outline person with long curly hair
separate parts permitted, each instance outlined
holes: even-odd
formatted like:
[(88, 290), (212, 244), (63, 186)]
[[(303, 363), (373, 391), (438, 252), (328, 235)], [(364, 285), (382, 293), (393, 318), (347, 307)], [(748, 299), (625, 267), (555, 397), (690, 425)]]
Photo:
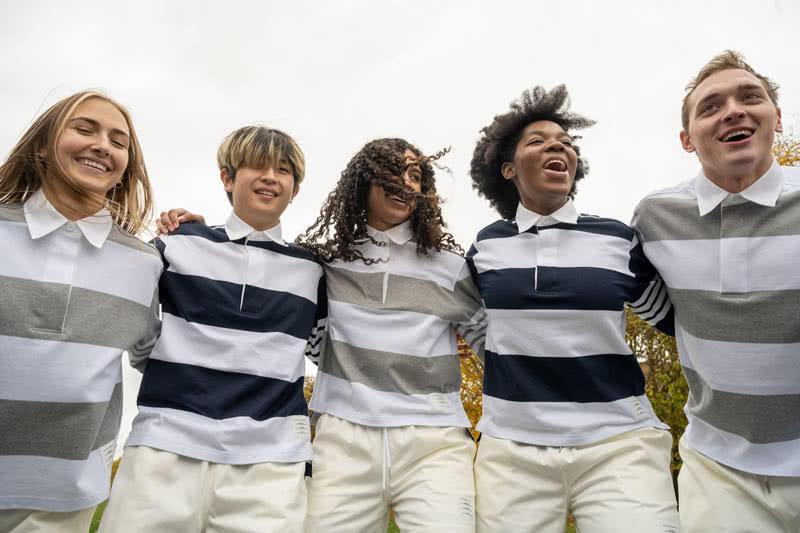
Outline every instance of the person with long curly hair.
[(327, 330), (319, 350), (319, 370), (310, 406), (317, 419), (313, 445), (314, 471), (309, 496), (307, 531), (365, 532), (385, 530), (391, 508), (402, 532), (474, 532), (474, 490), (472, 469), (475, 447), (467, 428), (470, 424), (460, 401), (460, 366), (455, 334), (458, 329), (478, 352), (483, 341), (484, 312), (461, 249), (444, 227), (432, 164), (446, 151), (425, 158), (418, 148), (401, 139), (379, 139), (366, 144), (350, 161), (315, 222), (296, 242), (313, 250), (325, 263), (328, 297)]
[[(435, 182), (434, 165), (448, 150), (429, 156), (403, 139), (385, 138), (367, 143), (350, 161), (323, 206), (316, 222), (295, 241), (323, 260), (327, 287), (327, 316), (318, 322), (305, 352), (319, 367), (310, 406), (316, 424), (306, 532), (346, 532), (385, 531), (392, 510), (403, 533), (467, 533), (475, 531), (473, 461), (476, 447), (467, 428), (471, 426), (460, 400), (461, 374), (455, 331), (460, 332), (476, 353), (482, 354), (486, 316), (461, 248), (445, 229)], [(162, 214), (158, 225), (162, 231), (201, 217), (178, 209)]]
[(634, 354), (625, 342), (625, 304), (650, 323), (670, 333), (674, 320), (661, 280), (647, 260), (635, 233), (621, 221), (578, 213), (573, 203), (577, 183), (589, 172), (572, 131), (591, 126), (595, 122), (571, 111), (566, 86), (560, 85), (549, 91), (540, 86), (527, 91), (482, 131), (473, 154), (470, 171), (474, 187), (503, 218), (481, 230), (466, 257), (486, 308), (489, 332), (486, 338), (483, 413), (478, 428), (483, 435), (475, 463), (477, 533), (523, 532), (563, 533), (568, 513), (572, 514), (581, 533), (677, 532), (679, 528), (675, 496), (670, 473), (671, 435), (655, 414), (645, 394), (644, 377)]

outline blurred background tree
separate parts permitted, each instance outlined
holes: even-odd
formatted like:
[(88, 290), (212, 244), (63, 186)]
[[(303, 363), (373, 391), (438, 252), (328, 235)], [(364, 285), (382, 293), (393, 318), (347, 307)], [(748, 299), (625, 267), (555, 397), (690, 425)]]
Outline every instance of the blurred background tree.
[(773, 147), (773, 152), (780, 165), (787, 166), (800, 166), (800, 141), (791, 131), (784, 134), (778, 134), (775, 139)]

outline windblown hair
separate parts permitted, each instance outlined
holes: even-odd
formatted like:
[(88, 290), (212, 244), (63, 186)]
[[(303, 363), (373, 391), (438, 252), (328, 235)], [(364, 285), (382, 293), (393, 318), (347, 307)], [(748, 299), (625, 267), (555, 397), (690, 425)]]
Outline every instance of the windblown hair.
[[(98, 202), (103, 202), (120, 228), (133, 235), (138, 234), (150, 224), (153, 214), (153, 196), (140, 145), (129, 113), (122, 105), (97, 90), (85, 90), (64, 98), (45, 111), (28, 129), (11, 151), (7, 159), (0, 167), (0, 204), (22, 204), (50, 180), (59, 180), (65, 183), (78, 195), (89, 197), (97, 196)], [(128, 164), (118, 185), (107, 192), (104, 198), (96, 193), (84, 190), (60, 165), (55, 155), (58, 141), (75, 109), (88, 98), (99, 98), (112, 104), (123, 114), (129, 130)], [(53, 203), (62, 210), (70, 211), (70, 207), (60, 204), (56, 198)]]
[[(218, 150), (217, 159), (219, 170), (225, 170), (233, 182), (238, 169), (244, 167), (260, 170), (274, 168), (283, 163), (287, 164), (291, 167), (294, 178), (294, 188), (296, 189), (304, 179), (305, 169), (305, 161), (303, 152), (295, 140), (289, 135), (281, 130), (268, 128), (261, 126), (248, 126), (237, 129), (226, 137), (222, 142)], [(227, 192), (228, 198), (232, 205), (232, 193)]]
[(700, 84), (713, 74), (721, 71), (733, 69), (739, 69), (744, 70), (752, 74), (760, 80), (770, 99), (777, 108), (778, 102), (778, 93), (779, 85), (772, 81), (766, 76), (759, 73), (752, 68), (745, 60), (744, 56), (737, 52), (731, 50), (727, 50), (722, 53), (714, 57), (704, 65), (695, 77), (686, 85), (686, 93), (683, 99), (682, 106), (682, 124), (683, 130), (688, 132), (690, 119), (689, 115), (690, 113), (688, 102), (689, 98)]
[[(409, 218), (417, 254), (426, 255), (432, 250), (438, 252), (444, 249), (463, 254), (463, 250), (455, 241), (452, 235), (443, 230), (445, 224), (442, 217), (440, 205), (442, 201), (436, 192), (433, 162), (445, 155), (450, 149), (443, 150), (431, 156), (423, 156), (421, 151), (406, 141), (398, 138), (384, 138), (369, 142), (351, 159), (334, 189), (328, 196), (315, 223), (296, 239), (296, 243), (310, 250), (327, 263), (337, 259), (350, 262), (360, 260), (367, 264), (374, 264), (380, 260), (365, 257), (355, 245), (368, 240), (380, 246), (367, 232), (367, 214), (370, 186), (374, 184), (384, 189), (387, 194), (396, 195), (406, 201), (414, 202), (415, 206)], [(421, 192), (417, 193), (405, 185), (398, 179), (410, 165), (419, 165), (422, 175)], [(409, 162), (403, 155), (407, 149), (416, 154), (416, 159)]]
[[(545, 120), (556, 123), (566, 131), (585, 128), (592, 125), (596, 122), (570, 111), (570, 100), (566, 86), (562, 84), (555, 87), (548, 92), (541, 86), (536, 86), (523, 92), (519, 99), (512, 102), (508, 112), (496, 116), (490, 125), (482, 129), (471, 160), (470, 173), (473, 183), (473, 188), (482, 196), (489, 200), (491, 206), (496, 209), (502, 218), (509, 220), (514, 219), (520, 198), (517, 188), (513, 182), (504, 178), (501, 172), (502, 163), (513, 161), (516, 148), (526, 127), (533, 122)], [(569, 197), (573, 199), (577, 191), (576, 184), (589, 172), (588, 165), (580, 155), (580, 148), (576, 145), (572, 146), (578, 156), (576, 173)], [(573, 136), (574, 140), (581, 138)]]

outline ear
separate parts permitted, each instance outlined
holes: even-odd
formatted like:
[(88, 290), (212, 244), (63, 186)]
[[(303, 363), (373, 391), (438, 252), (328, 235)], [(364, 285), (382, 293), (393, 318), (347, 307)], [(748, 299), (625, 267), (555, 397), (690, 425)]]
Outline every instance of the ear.
[(300, 188), (300, 186), (299, 185), (295, 185), (294, 188), (290, 202), (296, 197), (299, 192)]
[(227, 171), (228, 170), (224, 168), (220, 170), (220, 178), (224, 186), (225, 192), (233, 192), (233, 181)]
[(777, 110), (777, 122), (775, 130), (775, 132), (780, 133), (784, 132), (783, 131), (782, 123), (781, 112), (780, 108), (776, 108)]
[(694, 146), (690, 136), (685, 130), (681, 130), (680, 135), (680, 139), (683, 149), (687, 152), (691, 153), (695, 151), (695, 147)]
[(504, 162), (501, 167), (501, 172), (505, 180), (510, 180), (516, 176), (516, 171), (514, 165), (510, 162)]

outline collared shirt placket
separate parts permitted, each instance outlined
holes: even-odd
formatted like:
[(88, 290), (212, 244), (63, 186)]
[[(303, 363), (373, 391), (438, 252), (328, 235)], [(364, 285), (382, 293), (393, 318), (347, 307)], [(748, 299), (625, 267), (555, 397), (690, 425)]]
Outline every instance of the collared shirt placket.
[(70, 302), (75, 274), (76, 265), (82, 242), (82, 235), (77, 225), (73, 222), (67, 222), (64, 226), (44, 239), (51, 242), (42, 242), (41, 245), (46, 245), (48, 252), (44, 278), (54, 283), (66, 285), (63, 313), (60, 325), (53, 323), (51, 328), (41, 328), (46, 331), (65, 333), (66, 320)]

